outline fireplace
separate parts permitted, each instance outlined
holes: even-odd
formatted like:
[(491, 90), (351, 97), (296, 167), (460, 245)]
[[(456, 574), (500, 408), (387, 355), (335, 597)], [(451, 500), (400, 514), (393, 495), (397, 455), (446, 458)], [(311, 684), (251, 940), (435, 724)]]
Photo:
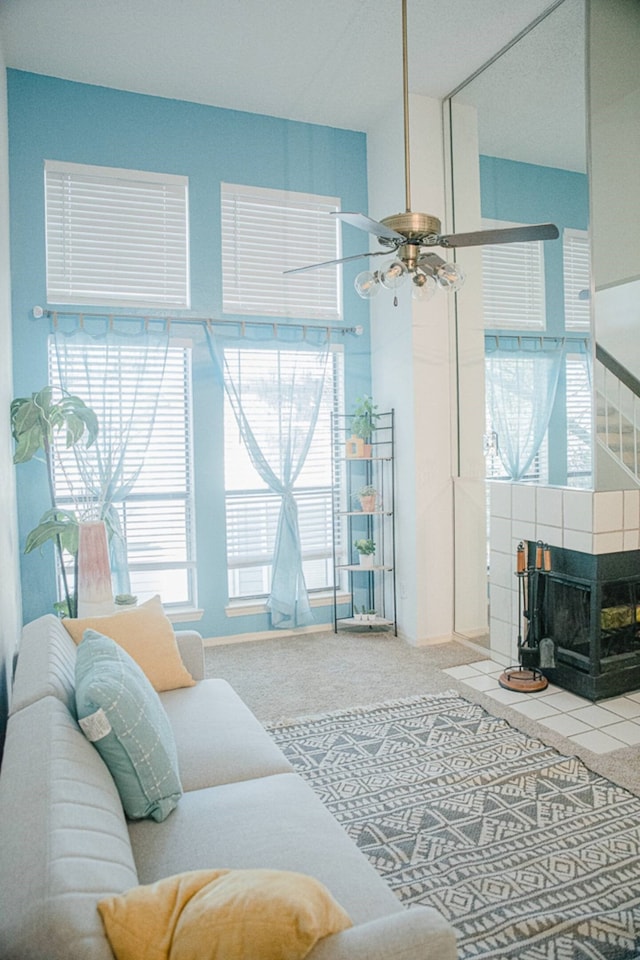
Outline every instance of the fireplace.
[(540, 667), (549, 681), (592, 700), (615, 696), (640, 687), (640, 550), (598, 555), (591, 555), (555, 547), (550, 548), (551, 562), (549, 570), (536, 570), (536, 543), (529, 543), (529, 550), (530, 610), (526, 612), (534, 642), (549, 636), (554, 643), (555, 667)]

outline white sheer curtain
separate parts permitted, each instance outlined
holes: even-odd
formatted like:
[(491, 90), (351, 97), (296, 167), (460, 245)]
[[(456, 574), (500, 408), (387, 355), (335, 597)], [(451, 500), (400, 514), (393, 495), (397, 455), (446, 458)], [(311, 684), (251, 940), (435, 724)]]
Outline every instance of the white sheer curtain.
[(158, 393), (149, 387), (154, 384), (160, 388), (165, 367), (169, 337), (163, 325), (152, 333), (142, 321), (139, 325), (124, 322), (117, 331), (111, 323), (97, 323), (92, 330), (77, 326), (68, 331), (55, 330), (53, 334), (55, 349), (55, 373), (62, 389), (81, 397), (97, 416), (100, 430), (96, 441), (90, 448), (79, 443), (59, 459), (64, 469), (66, 482), (77, 509), (78, 519), (100, 519), (105, 521), (110, 537), (111, 564), (116, 593), (130, 593), (130, 582), (127, 557), (126, 533), (121, 522), (119, 506), (133, 490), (144, 461), (157, 413)]
[[(242, 439), (254, 467), (262, 479), (281, 499), (272, 566), (271, 592), (267, 602), (273, 628), (285, 628), (303, 626), (314, 622), (303, 571), (297, 506), (294, 494), (294, 486), (306, 459), (317, 422), (329, 355), (329, 339), (324, 331), (307, 331), (304, 341), (299, 336), (289, 344), (274, 339), (259, 345), (264, 351), (263, 376), (258, 380), (243, 377), (242, 346), (255, 351), (256, 341), (245, 327), (244, 336), (232, 338), (208, 332), (213, 356), (224, 380), (224, 386), (230, 401)], [(263, 339), (262, 331), (258, 331), (258, 338)]]
[(517, 481), (527, 474), (547, 431), (555, 398), (564, 352), (563, 338), (531, 337), (489, 337), (485, 342), (487, 403), (490, 412), (491, 428), (497, 436), (499, 457), (509, 478)]

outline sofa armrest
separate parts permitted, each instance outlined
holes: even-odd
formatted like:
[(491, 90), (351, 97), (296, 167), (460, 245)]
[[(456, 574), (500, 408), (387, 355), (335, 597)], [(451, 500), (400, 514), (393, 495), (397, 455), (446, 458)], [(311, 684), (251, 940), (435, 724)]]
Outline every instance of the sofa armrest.
[(446, 919), (433, 908), (415, 906), (374, 920), (364, 924), (356, 925), (340, 933), (321, 939), (308, 956), (308, 960), (456, 960), (457, 953), (455, 932)]
[(201, 635), (197, 631), (191, 630), (182, 630), (175, 632), (176, 639), (181, 657), (186, 668), (195, 681), (203, 680), (205, 676), (204, 648)]

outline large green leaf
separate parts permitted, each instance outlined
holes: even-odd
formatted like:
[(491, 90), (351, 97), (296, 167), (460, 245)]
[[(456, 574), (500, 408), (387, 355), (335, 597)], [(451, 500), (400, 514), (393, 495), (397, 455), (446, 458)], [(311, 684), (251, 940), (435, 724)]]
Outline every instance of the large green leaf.
[(54, 431), (66, 430), (66, 447), (72, 447), (84, 437), (87, 446), (93, 445), (98, 433), (98, 421), (95, 412), (79, 397), (67, 394), (54, 404), (52, 387), (48, 386), (28, 398), (16, 398), (11, 405), (11, 422), (12, 432), (16, 445), (14, 456), (14, 463), (26, 462), (31, 459), (38, 450), (53, 442)]
[(75, 556), (78, 550), (78, 522), (75, 514), (71, 511), (55, 509), (44, 513), (37, 527), (28, 534), (25, 545), (25, 554), (41, 548), (50, 541), (56, 542), (59, 537), (62, 549)]

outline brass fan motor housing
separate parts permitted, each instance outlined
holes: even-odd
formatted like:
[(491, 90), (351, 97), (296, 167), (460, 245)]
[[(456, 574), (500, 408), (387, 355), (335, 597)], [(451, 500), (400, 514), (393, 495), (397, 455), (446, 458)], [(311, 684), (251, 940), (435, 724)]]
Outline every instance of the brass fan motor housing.
[(405, 213), (401, 213), (387, 217), (381, 220), (384, 225), (406, 237), (408, 242), (416, 245), (433, 243), (433, 239), (441, 234), (441, 223), (438, 218), (424, 213), (406, 211)]

